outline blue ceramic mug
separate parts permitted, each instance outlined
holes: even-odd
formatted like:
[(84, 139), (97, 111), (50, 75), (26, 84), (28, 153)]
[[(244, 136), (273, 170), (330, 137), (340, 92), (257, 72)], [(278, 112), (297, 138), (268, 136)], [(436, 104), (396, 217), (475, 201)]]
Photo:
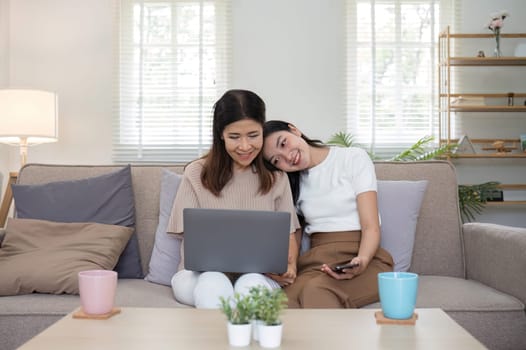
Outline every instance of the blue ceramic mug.
[(414, 273), (404, 272), (384, 272), (378, 274), (378, 284), (381, 307), (385, 317), (393, 319), (408, 319), (412, 317), (415, 308), (418, 289), (418, 275)]

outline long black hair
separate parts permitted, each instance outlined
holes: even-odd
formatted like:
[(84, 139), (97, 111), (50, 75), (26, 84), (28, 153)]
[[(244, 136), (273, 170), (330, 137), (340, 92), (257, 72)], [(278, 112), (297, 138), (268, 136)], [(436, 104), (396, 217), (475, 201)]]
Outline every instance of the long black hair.
[[(265, 138), (278, 131), (283, 131), (292, 132), (291, 128), (292, 124), (288, 122), (279, 120), (270, 120), (265, 123), (263, 129), (263, 134), (264, 138)], [(293, 200), (294, 204), (296, 204), (299, 197), (300, 191), (300, 177), (301, 173), (309, 170), (303, 170), (301, 171), (287, 172), (288, 177), (292, 192)], [(302, 133), (301, 136), (309, 146), (320, 148), (327, 147), (322, 141), (316, 139), (312, 139), (308, 137)], [(272, 171), (281, 171), (272, 164), (265, 160), (265, 166)]]
[[(213, 140), (211, 150), (203, 157), (206, 159), (203, 170), (201, 174), (201, 180), (205, 188), (211, 191), (214, 195), (219, 196), (225, 185), (229, 182), (233, 175), (233, 160), (226, 150), (222, 134), (225, 128), (230, 124), (238, 121), (247, 119), (255, 121), (264, 128), (266, 108), (264, 101), (253, 91), (236, 89), (227, 91), (214, 105), (213, 122)], [(252, 165), (259, 177), (260, 185), (259, 191), (264, 194), (269, 192), (272, 186), (274, 179), (273, 175), (264, 164), (261, 151), (253, 161)]]

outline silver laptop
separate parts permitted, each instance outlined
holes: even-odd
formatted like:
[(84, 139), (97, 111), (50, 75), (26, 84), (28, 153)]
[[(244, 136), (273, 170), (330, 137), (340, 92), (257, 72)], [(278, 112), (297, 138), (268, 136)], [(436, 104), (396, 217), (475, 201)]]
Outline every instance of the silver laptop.
[(195, 271), (210, 271), (246, 273), (250, 272), (267, 273), (283, 273), (287, 271), (290, 227), (290, 213), (285, 212), (250, 210), (238, 210), (185, 208), (183, 212), (184, 228), (184, 269)]

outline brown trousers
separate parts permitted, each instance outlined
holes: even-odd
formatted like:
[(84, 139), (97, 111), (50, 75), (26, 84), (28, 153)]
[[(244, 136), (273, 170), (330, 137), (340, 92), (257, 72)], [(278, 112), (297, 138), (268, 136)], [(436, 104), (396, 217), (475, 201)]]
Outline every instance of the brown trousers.
[(379, 301), (377, 278), (378, 272), (392, 271), (394, 263), (390, 254), (380, 247), (365, 271), (361, 274), (351, 279), (337, 280), (319, 269), (324, 262), (330, 266), (348, 263), (358, 253), (361, 237), (361, 231), (346, 231), (344, 232), (321, 233), (311, 234), (311, 249), (298, 258), (298, 276), (295, 282), (284, 289), (288, 297), (288, 304), (290, 308), (356, 308)]

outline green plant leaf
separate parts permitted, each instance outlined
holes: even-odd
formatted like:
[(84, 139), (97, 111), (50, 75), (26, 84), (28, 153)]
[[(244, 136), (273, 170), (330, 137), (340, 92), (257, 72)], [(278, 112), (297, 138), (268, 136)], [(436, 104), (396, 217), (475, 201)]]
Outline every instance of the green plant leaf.
[(474, 221), (476, 216), (481, 214), (484, 208), (490, 193), (498, 189), (499, 182), (491, 181), (486, 183), (471, 185), (458, 185), (459, 207), (463, 223), (466, 222)]
[(353, 138), (354, 138), (351, 134), (346, 132), (341, 131), (332, 135), (332, 136), (327, 143), (327, 144), (340, 146), (347, 147), (352, 147), (354, 143)]

